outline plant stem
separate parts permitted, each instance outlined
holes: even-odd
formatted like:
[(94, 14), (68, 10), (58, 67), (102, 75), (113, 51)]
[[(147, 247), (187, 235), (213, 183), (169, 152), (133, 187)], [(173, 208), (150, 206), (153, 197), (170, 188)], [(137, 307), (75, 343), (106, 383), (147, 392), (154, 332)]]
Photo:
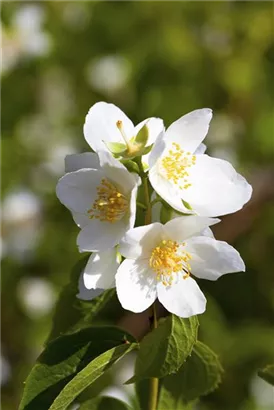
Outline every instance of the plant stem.
[[(158, 394), (159, 383), (159, 379), (157, 378), (151, 378), (150, 381), (150, 393), (149, 406), (149, 410), (157, 410)], [(153, 307), (153, 328), (156, 329), (158, 324), (157, 319), (156, 306), (156, 302), (154, 302)]]
[(144, 188), (145, 201), (146, 205), (145, 223), (146, 225), (151, 223), (151, 206), (149, 190), (148, 183), (148, 178), (147, 173), (145, 173), (141, 159), (141, 157), (137, 157), (136, 160), (137, 163), (139, 167), (140, 175)]
[(151, 206), (152, 206), (157, 203), (159, 202), (163, 202), (162, 201), (160, 198), (156, 197), (155, 199), (151, 201)]
[(137, 201), (137, 206), (139, 206), (141, 208), (146, 210), (147, 208), (145, 205), (140, 202)]
[[(143, 163), (142, 165), (141, 157), (137, 157), (136, 162), (139, 167), (140, 175), (144, 188), (145, 204), (146, 208), (145, 219), (145, 225), (151, 224), (152, 214), (152, 204), (150, 200), (149, 188), (148, 183), (148, 178), (147, 173), (144, 172)], [(159, 378), (150, 378), (150, 391), (149, 406), (149, 410), (157, 410), (158, 395), (159, 383)], [(153, 303), (153, 328), (156, 329), (158, 324), (157, 320), (156, 303)]]

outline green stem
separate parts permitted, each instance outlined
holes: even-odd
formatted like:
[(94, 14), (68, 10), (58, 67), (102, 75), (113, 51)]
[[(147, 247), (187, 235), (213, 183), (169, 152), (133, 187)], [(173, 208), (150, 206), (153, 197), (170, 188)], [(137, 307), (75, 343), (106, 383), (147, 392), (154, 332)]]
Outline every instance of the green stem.
[[(148, 183), (148, 175), (144, 171), (143, 165), (140, 157), (136, 157), (136, 162), (139, 167), (140, 175), (144, 188), (144, 192), (146, 208), (145, 219), (145, 225), (151, 224), (152, 214), (152, 204), (150, 200), (149, 188)], [(149, 410), (157, 410), (158, 395), (159, 383), (159, 378), (150, 378), (150, 391), (149, 406)], [(153, 305), (153, 328), (156, 329), (158, 324), (157, 321), (156, 302)]]
[(159, 197), (156, 197), (155, 199), (151, 201), (151, 206), (152, 206), (157, 203), (159, 202), (163, 202), (162, 201)]
[(151, 223), (151, 206), (149, 190), (148, 181), (148, 177), (147, 173), (145, 173), (141, 159), (141, 157), (137, 157), (136, 160), (137, 163), (139, 167), (140, 175), (144, 188), (145, 201), (146, 205), (145, 223), (146, 225)]
[[(150, 381), (150, 391), (149, 406), (149, 410), (157, 410), (158, 395), (159, 383), (159, 379), (157, 378), (151, 378)], [(157, 322), (156, 303), (157, 302), (154, 302), (153, 307), (153, 328), (156, 329), (158, 324)]]
[(147, 209), (146, 205), (142, 204), (142, 203), (137, 201), (137, 206), (141, 208), (146, 210)]

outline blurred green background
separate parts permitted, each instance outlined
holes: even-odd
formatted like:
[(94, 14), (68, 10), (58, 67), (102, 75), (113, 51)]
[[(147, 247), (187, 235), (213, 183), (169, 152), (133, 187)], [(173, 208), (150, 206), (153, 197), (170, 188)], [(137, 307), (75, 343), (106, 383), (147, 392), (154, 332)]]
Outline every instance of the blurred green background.
[[(227, 241), (238, 249), (246, 263), (247, 272), (222, 277), (217, 283), (200, 282), (208, 298), (208, 310), (200, 319), (200, 338), (218, 353), (226, 372), (220, 389), (202, 400), (197, 409), (208, 410), (269, 410), (274, 408), (274, 394), (272, 388), (256, 376), (258, 368), (274, 360), (274, 271), (273, 248), (274, 243), (273, 168), (274, 151), (273, 96), (274, 26), (272, 2), (254, 2), (60, 2), (56, 1), (26, 2), (3, 2), (2, 7), (2, 172), (2, 382), (2, 410), (16, 409), (22, 392), (23, 382), (49, 333), (56, 300), (61, 289), (69, 281), (70, 271), (79, 258), (75, 240), (78, 230), (69, 213), (55, 198), (55, 182), (64, 173), (64, 155), (89, 150), (82, 133), (84, 118), (91, 105), (100, 100), (116, 103), (136, 123), (150, 116), (161, 116), (167, 125), (182, 115), (196, 108), (211, 107), (214, 111), (214, 118), (206, 141), (211, 155), (229, 160), (254, 185), (253, 200), (240, 213), (225, 217), (215, 230), (216, 237)], [(122, 388), (124, 370), (121, 366), (110, 380), (112, 392), (125, 397), (131, 393)], [(134, 333), (134, 320), (131, 315), (131, 329)]]

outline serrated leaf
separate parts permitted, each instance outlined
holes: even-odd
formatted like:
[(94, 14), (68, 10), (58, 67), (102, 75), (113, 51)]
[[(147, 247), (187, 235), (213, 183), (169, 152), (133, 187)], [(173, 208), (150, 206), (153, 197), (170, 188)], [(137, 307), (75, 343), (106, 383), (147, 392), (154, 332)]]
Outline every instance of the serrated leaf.
[(159, 323), (158, 327), (144, 337), (140, 345), (140, 349), (137, 356), (135, 368), (135, 375), (126, 383), (130, 383), (153, 377), (160, 378), (173, 373), (177, 372), (191, 352), (194, 345), (197, 339), (198, 321), (196, 316), (191, 317), (186, 319), (180, 318), (175, 315), (170, 315)]
[(272, 385), (274, 385), (274, 364), (269, 364), (271, 365), (268, 365), (264, 368), (259, 370), (257, 375), (267, 382)]
[(89, 327), (74, 333), (62, 336), (50, 342), (40, 356), (27, 379), (22, 399), (19, 410), (48, 410), (50, 406), (55, 398), (69, 381), (92, 360), (104, 352), (121, 345), (125, 344), (125, 341), (133, 342), (134, 338), (126, 332), (113, 326), (109, 327)]
[(93, 360), (81, 371), (68, 383), (54, 401), (49, 410), (65, 410), (80, 394), (115, 363), (125, 355), (134, 349), (136, 349), (138, 345), (136, 343), (130, 344), (125, 343), (125, 344), (115, 347), (105, 352)]
[(129, 410), (129, 408), (126, 403), (123, 402), (113, 397), (97, 397), (97, 398), (89, 400), (82, 404), (80, 406), (78, 410)]
[(223, 371), (216, 354), (207, 346), (201, 342), (197, 342), (193, 348), (192, 352), (180, 369), (176, 374), (165, 377), (162, 384), (159, 400), (159, 409), (162, 410), (169, 406), (173, 409), (180, 409), (182, 406), (192, 402), (199, 397), (207, 394), (216, 389), (221, 380), (221, 376)]

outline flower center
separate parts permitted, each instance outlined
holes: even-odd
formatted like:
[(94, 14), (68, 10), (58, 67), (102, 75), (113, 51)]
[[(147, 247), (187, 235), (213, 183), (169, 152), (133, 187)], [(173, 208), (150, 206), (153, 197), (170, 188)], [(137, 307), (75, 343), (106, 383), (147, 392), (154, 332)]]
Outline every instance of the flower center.
[(179, 244), (175, 241), (169, 240), (162, 240), (158, 246), (153, 249), (149, 262), (150, 267), (155, 271), (157, 276), (157, 280), (161, 280), (164, 286), (171, 286), (175, 275), (179, 272), (184, 272), (183, 277), (185, 279), (190, 276), (191, 271), (191, 267), (188, 260), (192, 259), (191, 255), (187, 252), (181, 249), (181, 244), (183, 247), (186, 243)]
[(180, 148), (179, 144), (175, 143), (172, 143), (173, 149), (170, 149), (168, 153), (169, 155), (165, 156), (161, 161), (161, 174), (167, 179), (179, 186), (180, 189), (186, 189), (192, 185), (188, 182), (189, 172), (188, 174), (187, 169), (196, 163), (196, 156), (191, 154), (190, 152), (186, 152)]
[(88, 211), (89, 217), (91, 219), (95, 218), (100, 220), (100, 221), (113, 223), (119, 220), (124, 216), (128, 209), (129, 204), (127, 198), (121, 193), (117, 189), (111, 182), (106, 179), (102, 179), (101, 184), (97, 188), (97, 198), (94, 202), (92, 206)]

